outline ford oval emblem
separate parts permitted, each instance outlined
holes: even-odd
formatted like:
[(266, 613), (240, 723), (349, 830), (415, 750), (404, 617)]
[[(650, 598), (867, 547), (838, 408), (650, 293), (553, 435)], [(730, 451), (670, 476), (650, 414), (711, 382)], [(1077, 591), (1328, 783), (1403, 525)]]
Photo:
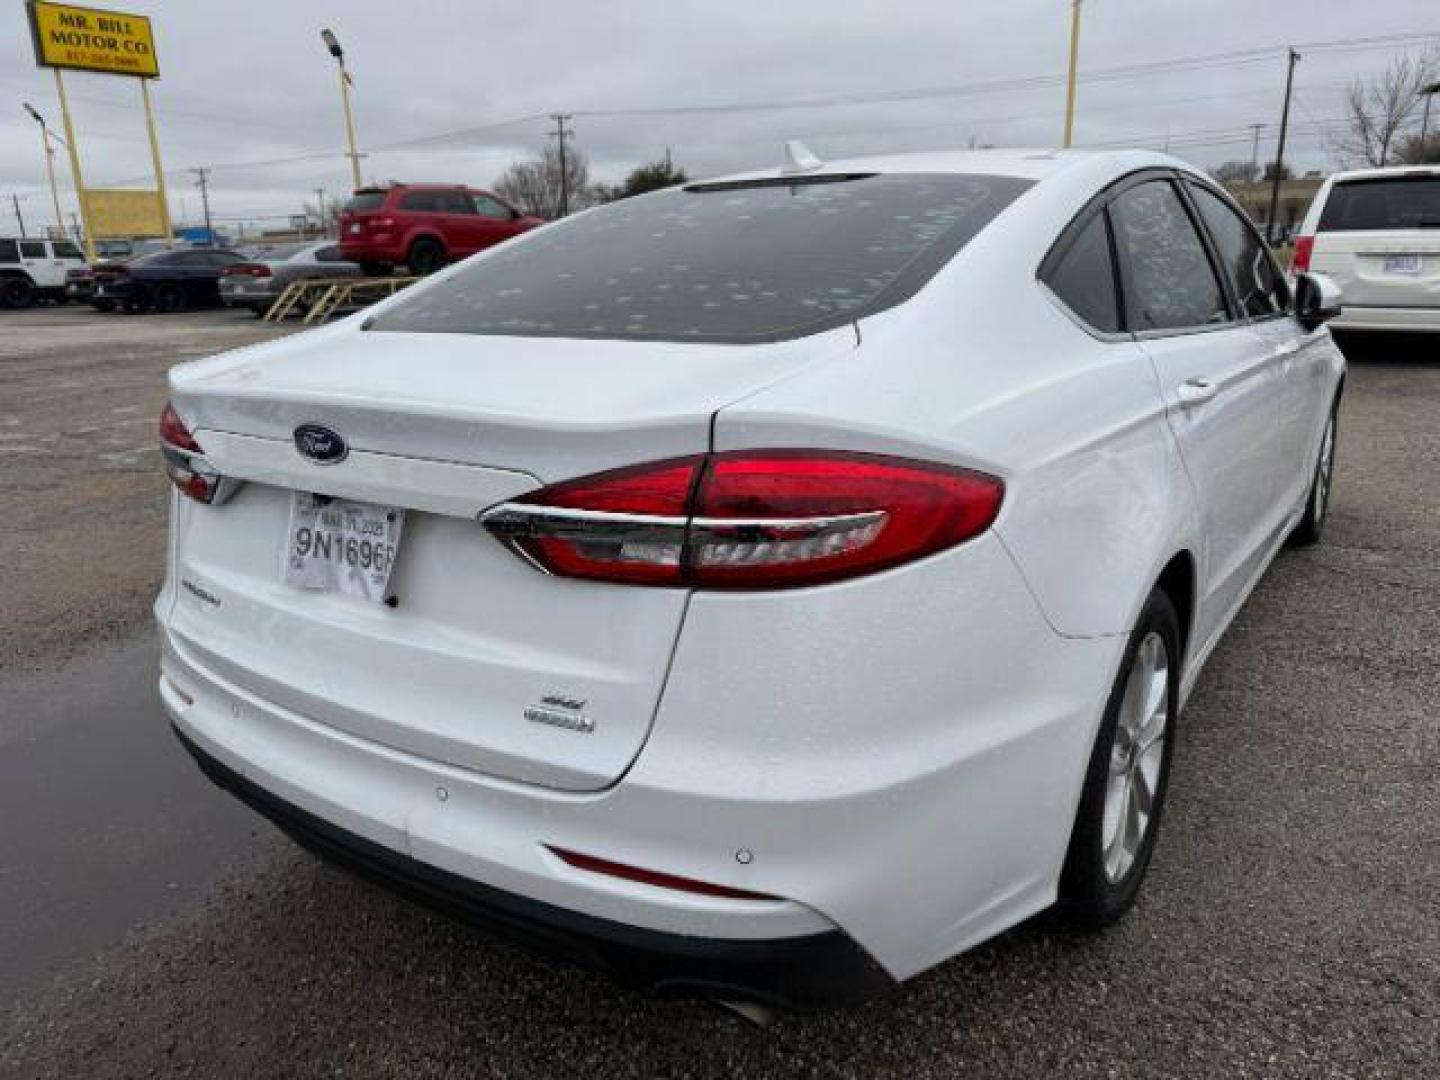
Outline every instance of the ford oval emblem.
[(347, 457), (349, 449), (344, 439), (336, 432), (322, 425), (314, 423), (306, 423), (295, 427), (293, 435), (295, 446), (302, 456), (318, 464), (326, 465), (337, 464)]

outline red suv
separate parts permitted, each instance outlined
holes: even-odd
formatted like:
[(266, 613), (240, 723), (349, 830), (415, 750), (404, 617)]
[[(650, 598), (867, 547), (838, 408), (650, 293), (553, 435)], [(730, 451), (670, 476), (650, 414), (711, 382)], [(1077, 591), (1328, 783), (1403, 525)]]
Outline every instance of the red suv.
[(350, 199), (340, 217), (342, 251), (345, 259), (359, 263), (367, 273), (380, 273), (402, 263), (413, 273), (429, 274), (452, 260), (463, 258), (544, 223), (541, 218), (523, 214), (492, 193), (462, 185), (446, 184), (395, 184), (388, 187), (360, 189)]

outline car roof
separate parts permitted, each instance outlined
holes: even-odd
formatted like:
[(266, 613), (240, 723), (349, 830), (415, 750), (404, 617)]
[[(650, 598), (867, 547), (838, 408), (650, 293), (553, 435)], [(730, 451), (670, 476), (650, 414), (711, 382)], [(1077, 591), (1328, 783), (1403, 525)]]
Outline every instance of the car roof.
[(1379, 179), (1410, 176), (1440, 176), (1440, 165), (1417, 165), (1378, 167), (1340, 171), (1332, 174), (1330, 178), (1332, 182), (1343, 182), (1366, 179)]
[(725, 183), (792, 176), (802, 177), (832, 175), (838, 173), (944, 173), (998, 175), (1037, 181), (1059, 173), (1084, 166), (1118, 175), (1148, 167), (1175, 168), (1199, 175), (1194, 167), (1171, 156), (1144, 150), (1071, 150), (1036, 148), (939, 151), (881, 155), (828, 160), (815, 168), (797, 172), (781, 166), (710, 178), (697, 182), (706, 184)]

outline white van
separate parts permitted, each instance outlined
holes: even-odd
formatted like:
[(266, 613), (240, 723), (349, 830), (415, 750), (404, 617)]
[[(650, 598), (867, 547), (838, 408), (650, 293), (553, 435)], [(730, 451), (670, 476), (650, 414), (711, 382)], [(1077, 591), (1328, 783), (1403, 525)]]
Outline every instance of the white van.
[(35, 238), (0, 238), (0, 308), (25, 308), (39, 298), (66, 301), (66, 277), (67, 271), (85, 265), (85, 259), (80, 249), (72, 241)]
[(1343, 313), (1330, 325), (1337, 330), (1440, 331), (1440, 165), (1369, 169), (1337, 173), (1325, 180), (1307, 212), (1296, 240), (1293, 270), (1326, 274), (1341, 287)]

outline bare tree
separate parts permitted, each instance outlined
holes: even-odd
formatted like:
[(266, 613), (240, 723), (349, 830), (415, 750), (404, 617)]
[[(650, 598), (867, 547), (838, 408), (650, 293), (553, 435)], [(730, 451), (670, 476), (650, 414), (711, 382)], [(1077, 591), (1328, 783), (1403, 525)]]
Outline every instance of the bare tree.
[(1248, 161), (1228, 161), (1211, 170), (1211, 174), (1217, 182), (1225, 186), (1229, 186), (1252, 183), (1255, 179), (1256, 171)]
[[(547, 146), (540, 158), (511, 164), (494, 185), (495, 191), (527, 212), (549, 219), (559, 216), (561, 204), (561, 165), (558, 147)], [(588, 163), (584, 155), (572, 143), (567, 147), (564, 168), (569, 209), (573, 211), (591, 206), (600, 201), (600, 195), (589, 179)]]
[(1422, 106), (1421, 90), (1435, 79), (1440, 66), (1440, 57), (1432, 53), (1420, 57), (1402, 56), (1394, 60), (1383, 73), (1367, 79), (1356, 79), (1350, 86), (1347, 99), (1345, 130), (1330, 138), (1331, 149), (1347, 164), (1382, 166), (1390, 164), (1406, 132), (1413, 124)]

